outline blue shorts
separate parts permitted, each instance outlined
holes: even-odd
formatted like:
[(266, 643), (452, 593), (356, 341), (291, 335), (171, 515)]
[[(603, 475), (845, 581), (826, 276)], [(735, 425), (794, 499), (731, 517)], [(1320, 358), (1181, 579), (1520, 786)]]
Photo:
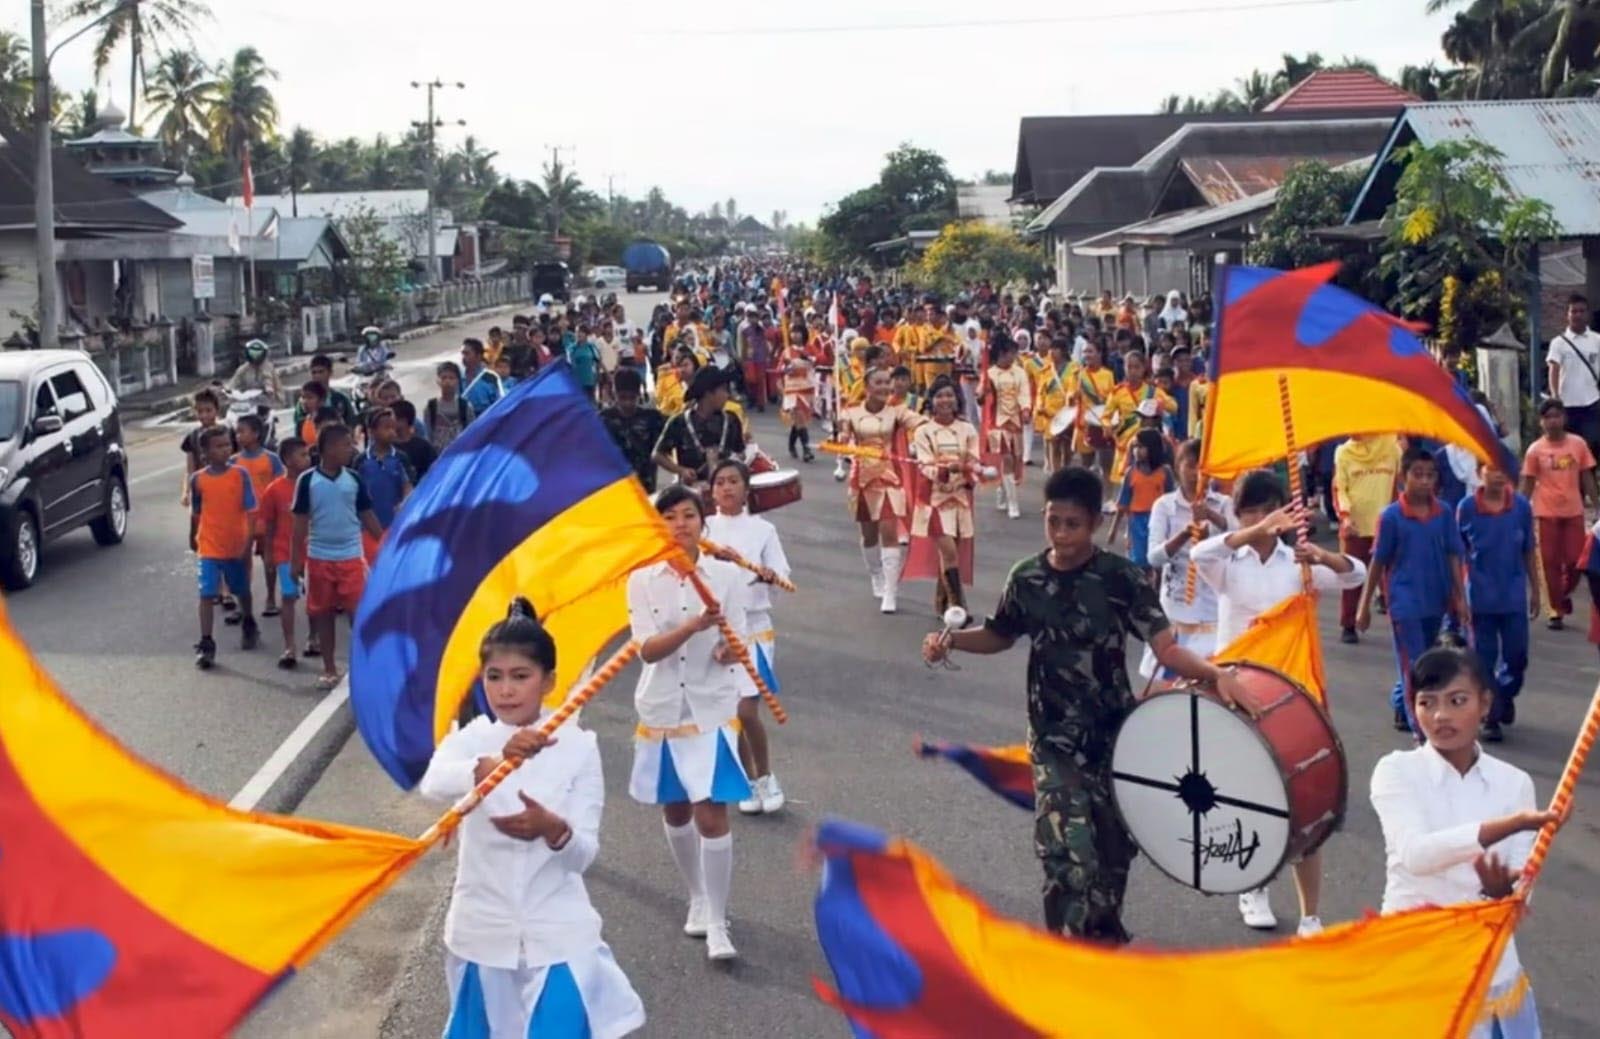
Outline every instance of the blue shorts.
[(1137, 565), (1144, 567), (1149, 565), (1148, 548), (1151, 512), (1129, 512), (1129, 537), (1130, 547), (1128, 559)]
[(198, 585), (199, 597), (203, 599), (214, 599), (223, 593), (223, 581), (227, 584), (227, 589), (237, 595), (248, 595), (250, 588), (247, 570), (243, 561), (236, 559), (219, 559), (201, 558), (198, 565)]
[(276, 564), (280, 599), (287, 601), (299, 598), (302, 594), (300, 583), (294, 577), (292, 565), (286, 562)]

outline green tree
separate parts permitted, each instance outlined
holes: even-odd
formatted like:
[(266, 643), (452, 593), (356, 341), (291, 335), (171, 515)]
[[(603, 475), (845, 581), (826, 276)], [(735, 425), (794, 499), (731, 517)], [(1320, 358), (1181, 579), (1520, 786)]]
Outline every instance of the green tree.
[(160, 117), (158, 133), (171, 160), (181, 167), (187, 167), (190, 154), (204, 143), (208, 114), (218, 98), (219, 86), (211, 70), (193, 50), (174, 50), (162, 56), (147, 88), (146, 97)]
[(819, 229), (826, 240), (822, 251), (832, 259), (869, 257), (872, 244), (894, 238), (901, 233), (901, 218), (893, 201), (878, 184), (846, 195), (819, 222)]
[(1382, 219), (1386, 237), (1376, 270), (1394, 290), (1390, 306), (1405, 315), (1437, 325), (1447, 278), (1473, 284), (1486, 277), (1498, 284), (1494, 292), (1477, 294), (1484, 304), (1508, 320), (1518, 313), (1522, 286), (1526, 286), (1528, 259), (1536, 243), (1557, 238), (1560, 232), (1547, 201), (1515, 195), (1498, 163), (1501, 153), (1481, 141), (1467, 139), (1426, 146), (1416, 141), (1396, 153), (1393, 160), (1404, 168), (1397, 182), (1395, 199)]
[(935, 152), (904, 143), (888, 154), (878, 182), (880, 188), (902, 217), (927, 216), (953, 218), (956, 210), (956, 184), (945, 160)]
[(32, 82), (29, 42), (23, 35), (7, 30), (0, 30), (0, 115), (15, 127), (26, 127), (32, 110)]
[(910, 264), (909, 273), (916, 282), (946, 294), (954, 294), (971, 284), (987, 279), (998, 286), (1017, 281), (1030, 283), (1042, 276), (1045, 266), (1044, 254), (1038, 246), (1024, 240), (1014, 232), (974, 222), (964, 222), (947, 225), (918, 261)]
[(408, 267), (408, 254), (386, 229), (386, 222), (371, 207), (360, 206), (338, 221), (339, 232), (350, 249), (350, 258), (342, 264), (345, 282), (357, 299), (362, 322), (381, 324), (395, 311)]
[(231, 161), (239, 161), (246, 147), (259, 141), (275, 137), (278, 113), (275, 99), (267, 83), (278, 78), (278, 73), (268, 66), (256, 48), (248, 46), (239, 49), (230, 61), (218, 69), (218, 86), (208, 120), (212, 145)]
[(285, 185), (291, 196), (291, 214), (298, 218), (298, 194), (310, 184), (318, 154), (318, 143), (311, 131), (302, 126), (296, 126), (291, 132), (285, 150)]
[(90, 88), (81, 92), (76, 100), (65, 105), (62, 115), (57, 121), (57, 129), (68, 141), (89, 136), (95, 132), (100, 110), (97, 90)]
[(97, 77), (105, 71), (117, 46), (126, 40), (130, 58), (128, 104), (128, 125), (132, 130), (138, 127), (137, 112), (141, 81), (144, 77), (147, 49), (160, 53), (164, 43), (180, 38), (188, 41), (198, 21), (211, 17), (210, 8), (201, 0), (75, 0), (64, 10), (63, 21), (111, 15), (98, 27), (93, 54), (94, 68)]
[(1359, 189), (1364, 170), (1336, 170), (1319, 161), (1308, 161), (1292, 167), (1279, 186), (1272, 210), (1262, 221), (1257, 236), (1248, 249), (1248, 261), (1253, 264), (1284, 269), (1297, 268), (1340, 257), (1343, 250), (1313, 237), (1313, 231), (1342, 223)]

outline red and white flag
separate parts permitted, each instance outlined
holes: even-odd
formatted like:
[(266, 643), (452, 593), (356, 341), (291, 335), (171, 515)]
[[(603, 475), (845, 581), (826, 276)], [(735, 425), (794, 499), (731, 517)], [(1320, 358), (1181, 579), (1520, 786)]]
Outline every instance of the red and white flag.
[(255, 197), (252, 168), (251, 167), (249, 145), (245, 144), (243, 151), (242, 186), (242, 194), (244, 205), (247, 211), (252, 210)]

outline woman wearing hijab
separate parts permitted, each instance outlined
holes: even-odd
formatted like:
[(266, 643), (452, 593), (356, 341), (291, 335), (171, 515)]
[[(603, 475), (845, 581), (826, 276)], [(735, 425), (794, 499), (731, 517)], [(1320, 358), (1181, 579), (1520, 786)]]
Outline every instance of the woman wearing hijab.
[(1182, 294), (1175, 289), (1168, 292), (1165, 307), (1159, 315), (1159, 320), (1162, 327), (1171, 330), (1181, 327), (1186, 327), (1188, 315), (1182, 304)]

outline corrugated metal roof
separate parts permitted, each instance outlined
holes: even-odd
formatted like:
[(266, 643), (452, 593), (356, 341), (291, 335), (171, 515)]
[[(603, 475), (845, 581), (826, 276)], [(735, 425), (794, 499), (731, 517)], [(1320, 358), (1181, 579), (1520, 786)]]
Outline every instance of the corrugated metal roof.
[[(1307, 161), (1303, 154), (1270, 156), (1206, 156), (1186, 158), (1180, 162), (1181, 168), (1209, 206), (1218, 206), (1256, 195), (1277, 187), (1292, 168)], [(1326, 153), (1318, 158), (1331, 166), (1339, 166), (1363, 155), (1352, 151), (1344, 153)]]
[[(1496, 162), (1515, 197), (1540, 199), (1549, 204), (1565, 237), (1600, 235), (1600, 99), (1555, 99), (1481, 102), (1443, 102), (1412, 105), (1400, 117), (1352, 211), (1353, 220), (1380, 215), (1390, 198), (1367, 198), (1392, 153), (1413, 138), (1429, 146), (1445, 141), (1471, 139), (1483, 141), (1502, 153)], [(1383, 190), (1392, 197), (1392, 177), (1382, 178)]]
[(1266, 106), (1265, 112), (1281, 112), (1335, 108), (1347, 109), (1370, 108), (1392, 112), (1420, 100), (1417, 96), (1369, 72), (1362, 70), (1325, 70), (1316, 70)]

